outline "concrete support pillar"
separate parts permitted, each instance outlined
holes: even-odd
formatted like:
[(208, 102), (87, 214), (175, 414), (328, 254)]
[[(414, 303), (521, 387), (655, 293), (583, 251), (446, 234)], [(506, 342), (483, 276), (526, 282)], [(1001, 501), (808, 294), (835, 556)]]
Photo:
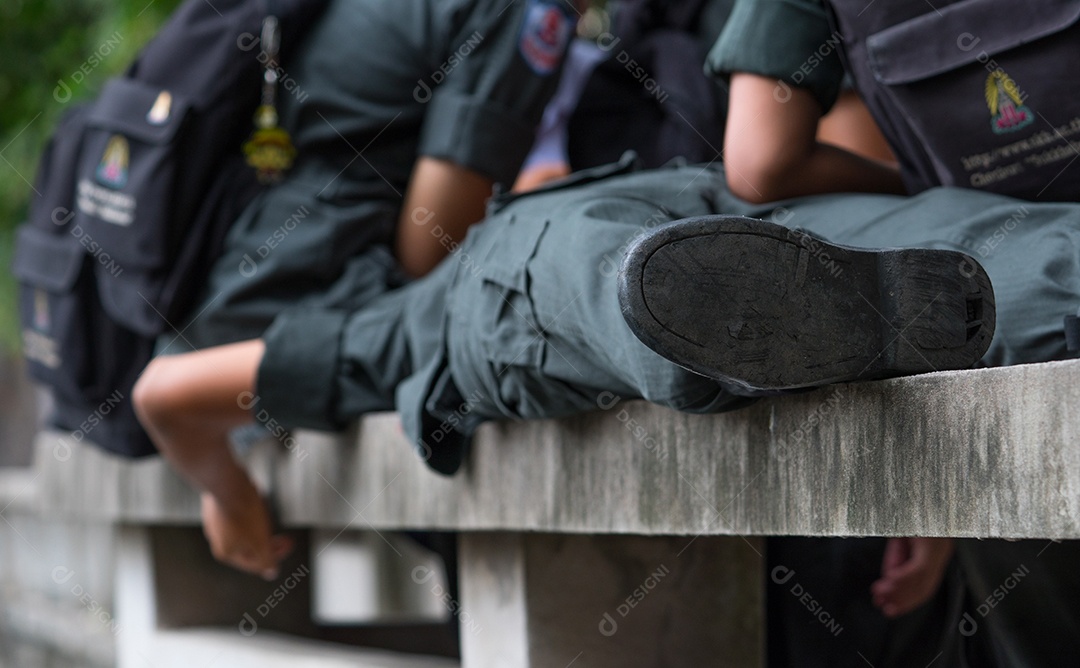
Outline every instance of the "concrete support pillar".
[(453, 605), (461, 623), (463, 668), (573, 666), (577, 668), (594, 667), (714, 665), (721, 656), (725, 665), (753, 668), (764, 665), (764, 603), (761, 540), (732, 537), (666, 537), (469, 533), (460, 538), (461, 601)]
[(199, 528), (128, 526), (120, 529), (115, 582), (115, 592), (119, 668), (138, 668), (188, 665), (189, 658), (165, 659), (157, 655), (159, 631), (195, 627), (220, 627), (239, 643), (265, 631), (281, 631), (302, 635), (311, 633), (310, 608), (310, 583), (306, 541), (302, 535), (296, 552), (283, 564), (279, 579), (271, 583), (242, 573), (213, 561)]
[(123, 527), (118, 532), (115, 587), (114, 596), (117, 622), (120, 630), (117, 634), (117, 668), (142, 668), (150, 664), (153, 653), (150, 644), (157, 627), (156, 600), (151, 549), (150, 529), (144, 527)]

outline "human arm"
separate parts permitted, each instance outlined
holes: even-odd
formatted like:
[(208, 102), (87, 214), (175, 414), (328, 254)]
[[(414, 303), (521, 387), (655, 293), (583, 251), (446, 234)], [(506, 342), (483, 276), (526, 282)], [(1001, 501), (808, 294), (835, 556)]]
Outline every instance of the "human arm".
[(571, 173), (568, 163), (547, 163), (537, 165), (522, 171), (513, 188), (514, 192), (527, 192), (536, 189), (554, 181), (567, 177)]
[(883, 559), (881, 577), (870, 586), (874, 605), (879, 608), (886, 617), (897, 617), (913, 611), (930, 600), (940, 585), (946, 568), (954, 551), (954, 540), (947, 538), (892, 538), (887, 541)]
[(845, 89), (840, 94), (836, 102), (827, 114), (822, 117), (818, 125), (817, 137), (818, 141), (835, 146), (864, 157), (872, 159), (894, 168), (898, 168), (896, 158), (883, 134), (866, 105), (853, 89)]
[(446, 160), (422, 156), (414, 168), (397, 226), (396, 254), (402, 267), (412, 276), (422, 276), (434, 268), (443, 257), (463, 239), (469, 226), (483, 218), (486, 201), (491, 193), (494, 181), (478, 172)]
[(728, 183), (734, 193), (755, 203), (814, 193), (846, 191), (904, 192), (896, 168), (865, 159), (821, 141), (818, 134), (819, 119), (833, 107), (840, 93), (844, 70), (837, 53), (839, 43), (820, 0), (737, 0), (721, 35), (707, 57), (706, 70), (715, 76), (729, 78), (729, 110), (725, 136), (724, 158)]
[(728, 185), (737, 196), (752, 202), (765, 202), (805, 195), (830, 192), (879, 192), (903, 194), (904, 189), (897, 169), (884, 163), (860, 156), (817, 139), (818, 125), (822, 115), (821, 106), (809, 91), (793, 86), (781, 86), (775, 79), (747, 73), (735, 73), (731, 76), (729, 112), (725, 137), (724, 155)]
[(558, 85), (562, 61), (574, 29), (577, 14), (569, 5), (553, 0), (534, 4), (505, 5), (497, 3), (481, 3), (450, 37), (449, 44), (468, 46), (467, 57), (456, 55), (459, 60), (431, 91), (419, 139), (419, 158), (412, 173), (397, 226), (396, 255), (406, 272), (416, 277), (430, 271), (464, 236), (468, 226), (482, 219), (494, 183), (512, 183), (534, 139), (534, 134), (545, 105)]
[(215, 559), (270, 580), (276, 577), (279, 562), (292, 550), (293, 543), (287, 536), (273, 534), (267, 505), (249, 476), (231, 452), (228, 433), (236, 426), (250, 422), (256, 374), (264, 349), (262, 341), (254, 340), (178, 355), (157, 357), (144, 372), (133, 390), (133, 403), (140, 420), (164, 457), (174, 469), (200, 492), (204, 531)]

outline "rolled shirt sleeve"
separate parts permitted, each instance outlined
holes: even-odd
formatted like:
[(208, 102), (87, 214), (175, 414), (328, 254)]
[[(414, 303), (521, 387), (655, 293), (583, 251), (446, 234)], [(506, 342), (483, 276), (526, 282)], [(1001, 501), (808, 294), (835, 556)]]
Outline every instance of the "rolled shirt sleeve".
[(535, 130), (547, 101), (554, 93), (565, 54), (574, 32), (577, 17), (572, 7), (558, 0), (520, 0), (507, 6), (505, 0), (481, 3), (491, 5), (490, 11), (473, 11), (452, 39), (448, 58), (431, 77), (435, 83), (421, 132), (419, 154), (448, 160), (475, 170), (503, 183), (511, 183), (533, 143)]
[(823, 112), (829, 110), (836, 101), (844, 75), (844, 69), (838, 53), (841, 41), (840, 35), (833, 32), (824, 7), (818, 0), (738, 0), (727, 23), (705, 62), (707, 74), (724, 77), (734, 72), (743, 72), (776, 79), (792, 86), (808, 90), (822, 106)]

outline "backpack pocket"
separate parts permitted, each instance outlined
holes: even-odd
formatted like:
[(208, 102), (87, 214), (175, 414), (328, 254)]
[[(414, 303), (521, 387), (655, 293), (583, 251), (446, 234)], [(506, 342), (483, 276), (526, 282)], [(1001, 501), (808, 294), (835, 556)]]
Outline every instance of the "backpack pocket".
[(93, 274), (94, 264), (108, 260), (86, 247), (86, 241), (69, 234), (56, 234), (28, 224), (19, 228), (13, 271), (19, 282), (18, 305), (22, 329), (23, 352), (30, 375), (37, 380), (51, 386), (60, 399), (96, 402), (118, 390), (128, 363), (127, 356), (137, 349), (138, 337), (111, 320), (101, 307)]
[(122, 267), (135, 271), (159, 268), (168, 264), (174, 241), (171, 234), (173, 217), (178, 205), (175, 196), (184, 132), (191, 110), (190, 102), (167, 91), (135, 80), (121, 78), (110, 80), (87, 114), (77, 170), (73, 223), (83, 235), (93, 240)]
[(939, 184), (981, 189), (1020, 197), (1063, 200), (1075, 199), (1080, 190), (1080, 163), (1071, 164), (1080, 151), (1080, 81), (1073, 70), (1080, 61), (1080, 4), (1042, 0), (1020, 3), (1009, 0), (962, 0), (878, 31), (866, 39), (866, 55), (872, 78), (870, 104), (874, 105), (874, 95), (882, 96), (877, 108), (892, 112), (885, 115), (908, 136), (899, 152), (909, 158), (924, 151), (915, 190)]
[(74, 216), (73, 210), (76, 170), (88, 106), (80, 105), (72, 108), (61, 118), (43, 153), (38, 169), (30, 202), (28, 219), (30, 223), (43, 229), (57, 230), (69, 225)]

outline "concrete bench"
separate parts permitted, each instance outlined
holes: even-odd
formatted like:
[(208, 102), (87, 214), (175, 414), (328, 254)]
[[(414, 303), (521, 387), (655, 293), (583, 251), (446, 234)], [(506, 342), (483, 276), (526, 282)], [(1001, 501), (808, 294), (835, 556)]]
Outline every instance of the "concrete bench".
[[(763, 666), (764, 577), (760, 538), (765, 535), (912, 535), (1029, 538), (1080, 538), (1080, 422), (1070, 411), (1080, 397), (1080, 360), (1007, 368), (944, 373), (821, 389), (810, 393), (766, 400), (739, 412), (699, 417), (601, 395), (596, 413), (560, 420), (484, 425), (464, 469), (452, 479), (430, 473), (404, 440), (394, 414), (368, 416), (348, 435), (298, 433), (288, 445), (267, 441), (247, 454), (248, 467), (277, 500), (285, 526), (310, 531), (309, 545), (284, 570), (299, 591), (313, 587), (305, 572), (336, 541), (350, 542), (361, 529), (376, 537), (398, 530), (460, 531), (460, 601), (432, 588), (425, 569), (414, 567), (412, 581), (458, 618), (463, 666), (554, 666), (705, 665), (720, 654), (733, 666)], [(116, 583), (120, 666), (138, 666), (159, 652), (222, 642), (260, 666), (258, 656), (281, 656), (290, 636), (262, 637), (263, 629), (305, 633), (312, 616), (305, 595), (288, 594), (262, 617), (256, 612), (278, 588), (212, 566), (193, 526), (198, 523), (197, 497), (159, 461), (128, 463), (73, 444), (59, 434), (42, 434), (37, 441), (36, 504), (47, 517), (121, 525)], [(355, 665), (448, 665), (444, 659), (394, 656), (342, 659), (326, 655), (327, 667), (348, 659)], [(256, 643), (242, 633), (245, 613), (260, 626)], [(298, 640), (306, 654), (346, 651)], [(226, 665), (247, 665), (234, 656)]]

